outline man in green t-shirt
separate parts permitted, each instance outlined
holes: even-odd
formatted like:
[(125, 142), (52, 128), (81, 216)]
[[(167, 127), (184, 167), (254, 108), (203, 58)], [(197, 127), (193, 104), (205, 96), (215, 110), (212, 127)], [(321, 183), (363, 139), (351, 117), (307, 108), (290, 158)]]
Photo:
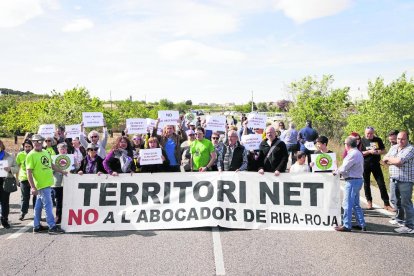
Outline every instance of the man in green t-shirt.
[(216, 156), (215, 148), (212, 142), (204, 137), (204, 129), (201, 127), (196, 127), (196, 134), (197, 140), (193, 141), (190, 148), (191, 158), (191, 163), (192, 171), (197, 171), (204, 172), (211, 169), (211, 167), (214, 163)]
[[(30, 197), (30, 192), (31, 188), (27, 177), (26, 166), (26, 158), (28, 153), (33, 149), (33, 143), (29, 140), (25, 140), (22, 145), (23, 150), (18, 153), (16, 157), (16, 162), (19, 167), (18, 180), (19, 178), (21, 193), (21, 212), (19, 218), (22, 221), (27, 213), (28, 213)], [(33, 208), (34, 208), (37, 196), (33, 195)]]
[[(27, 156), (26, 159), (27, 176), (30, 185), (32, 194), (37, 196), (34, 213), (33, 232), (36, 233), (44, 231), (48, 229), (50, 234), (59, 234), (64, 232), (55, 222), (53, 214), (53, 207), (51, 193), (51, 187), (54, 183), (53, 175), (53, 171), (59, 172), (67, 176), (67, 172), (56, 167), (53, 163), (49, 152), (42, 149), (42, 145), (45, 139), (40, 135), (37, 134), (32, 137), (32, 141), (34, 148)], [(46, 218), (49, 228), (41, 225), (40, 220), (43, 207), (44, 207), (46, 214)]]

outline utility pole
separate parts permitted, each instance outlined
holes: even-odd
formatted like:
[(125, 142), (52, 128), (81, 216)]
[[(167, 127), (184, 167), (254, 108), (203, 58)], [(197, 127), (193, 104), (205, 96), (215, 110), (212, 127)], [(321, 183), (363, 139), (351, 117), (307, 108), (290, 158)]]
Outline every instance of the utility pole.
[(251, 91), (252, 96), (251, 101), (251, 112), (255, 111), (254, 110), (253, 94), (253, 91)]
[(110, 107), (112, 111), (112, 94), (110, 89)]

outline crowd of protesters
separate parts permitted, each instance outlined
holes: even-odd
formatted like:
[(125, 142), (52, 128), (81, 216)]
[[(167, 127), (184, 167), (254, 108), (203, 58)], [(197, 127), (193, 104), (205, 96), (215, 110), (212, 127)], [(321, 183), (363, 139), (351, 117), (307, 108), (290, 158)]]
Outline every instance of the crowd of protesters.
[[(128, 135), (128, 130), (123, 131), (107, 152), (108, 130), (104, 125), (101, 134), (95, 130), (86, 133), (82, 123), (80, 136), (72, 139), (65, 138), (64, 128), (58, 128), (54, 137), (43, 137), (38, 134), (25, 138), (20, 151), (15, 158), (6, 151), (4, 144), (0, 140), (0, 160), (8, 160), (8, 166), (4, 169), (11, 174), (17, 174), (21, 191), (21, 207), (19, 219), (23, 220), (28, 212), (31, 193), (33, 197), (34, 217), (34, 232), (64, 233), (58, 226), (61, 222), (63, 193), (62, 180), (67, 173), (53, 165), (51, 155), (74, 154), (74, 167), (70, 173), (85, 174), (108, 174), (114, 176), (125, 173), (192, 172), (221, 171), (254, 171), (262, 174), (268, 171), (276, 176), (286, 172), (295, 173), (310, 173), (315, 167), (315, 160), (311, 160), (311, 154), (332, 153), (328, 148), (328, 137), (319, 134), (312, 126), (312, 121), (306, 121), (306, 126), (298, 131), (292, 121), (286, 130), (284, 122), (269, 125), (264, 129), (249, 129), (247, 116), (242, 115), (239, 129), (234, 115), (223, 132), (205, 131), (205, 121), (198, 118), (196, 124), (179, 119), (176, 125), (165, 125), (161, 133), (157, 132), (159, 119), (153, 129), (142, 135)], [(398, 227), (396, 231), (400, 233), (414, 233), (414, 214), (411, 198), (414, 179), (414, 148), (408, 142), (408, 131), (390, 131), (389, 140), (393, 146), (381, 162), (381, 155), (386, 153), (383, 141), (374, 134), (374, 128), (366, 127), (364, 137), (353, 131), (345, 140), (344, 161), (341, 167), (329, 172), (342, 175), (345, 179), (344, 214), (344, 224), (336, 228), (337, 231), (366, 230), (363, 212), (359, 202), (359, 193), (363, 185), (369, 209), (373, 209), (370, 179), (371, 172), (379, 187), (385, 210), (396, 212), (395, 218), (389, 222)], [(4, 178), (0, 178), (1, 223), (4, 228), (11, 228), (8, 219), (10, 194), (3, 189)], [(162, 164), (140, 164), (140, 150), (161, 148)], [(246, 150), (240, 138), (249, 134), (261, 134), (263, 139), (257, 150)], [(387, 192), (380, 162), (390, 168), (391, 197)], [(40, 223), (42, 209), (45, 209), (48, 228)], [(357, 225), (350, 224), (353, 210), (357, 219)], [(53, 204), (56, 204), (56, 212), (53, 216)]]

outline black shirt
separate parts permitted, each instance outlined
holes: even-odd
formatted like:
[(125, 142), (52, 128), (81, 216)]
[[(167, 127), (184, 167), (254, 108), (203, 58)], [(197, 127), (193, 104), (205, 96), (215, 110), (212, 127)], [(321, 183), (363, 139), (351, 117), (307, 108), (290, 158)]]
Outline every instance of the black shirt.
[[(362, 146), (362, 151), (365, 151), (373, 149), (378, 150), (384, 150), (385, 148), (384, 144), (381, 138), (377, 137), (375, 137), (371, 140), (369, 140), (365, 138), (362, 138), (361, 142)], [(365, 163), (376, 163), (380, 162), (381, 158), (381, 156), (379, 155), (375, 155), (369, 154), (365, 156), (364, 155), (364, 159)]]

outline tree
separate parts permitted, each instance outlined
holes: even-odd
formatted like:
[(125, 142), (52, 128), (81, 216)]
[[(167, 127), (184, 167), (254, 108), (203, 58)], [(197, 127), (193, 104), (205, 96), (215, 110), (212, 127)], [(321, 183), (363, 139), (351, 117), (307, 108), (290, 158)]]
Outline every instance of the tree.
[(186, 100), (185, 103), (185, 105), (192, 106), (192, 100)]
[(346, 133), (356, 131), (363, 135), (364, 129), (368, 126), (375, 127), (377, 135), (383, 138), (387, 138), (387, 134), (391, 129), (407, 130), (411, 132), (414, 130), (414, 81), (412, 78), (408, 80), (404, 73), (400, 77), (388, 85), (384, 84), (384, 79), (379, 77), (373, 82), (368, 82), (368, 99), (357, 103), (355, 112), (347, 118), (348, 124), (345, 129)]
[(313, 126), (318, 129), (320, 134), (338, 140), (342, 139), (343, 129), (346, 124), (346, 118), (348, 114), (348, 109), (351, 104), (348, 97), (349, 87), (335, 89), (331, 87), (334, 80), (331, 75), (324, 75), (320, 81), (316, 80), (309, 76), (304, 78), (300, 81), (291, 83), (289, 89), (295, 99), (289, 110), (289, 117), (300, 127), (304, 126), (306, 120), (309, 119), (313, 121)]

